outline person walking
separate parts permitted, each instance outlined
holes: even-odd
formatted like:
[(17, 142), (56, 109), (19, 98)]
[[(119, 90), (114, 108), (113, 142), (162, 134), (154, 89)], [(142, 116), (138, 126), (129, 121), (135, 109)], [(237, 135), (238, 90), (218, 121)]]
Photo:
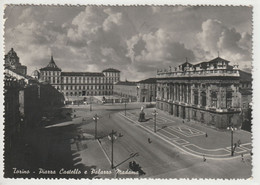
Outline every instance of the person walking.
[(244, 157), (242, 153), (241, 156), (241, 161), (244, 162)]
[(203, 157), (203, 162), (206, 162), (206, 159), (204, 154)]

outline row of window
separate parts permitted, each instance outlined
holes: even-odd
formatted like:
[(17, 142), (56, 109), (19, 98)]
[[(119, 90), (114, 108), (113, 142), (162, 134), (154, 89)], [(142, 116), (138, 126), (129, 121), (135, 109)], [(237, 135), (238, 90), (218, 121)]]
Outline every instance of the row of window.
[(84, 91), (80, 92), (66, 92), (65, 95), (68, 96), (91, 96), (106, 95), (111, 95), (114, 93), (111, 91), (93, 91), (89, 92), (87, 91)]
[(41, 74), (43, 76), (60, 76), (61, 74), (61, 72), (59, 71), (42, 71)]
[[(206, 92), (202, 91), (200, 94), (200, 103), (199, 100), (199, 95), (198, 91), (194, 91), (193, 96), (193, 104), (196, 105), (206, 106), (207, 104), (207, 99)], [(226, 108), (231, 108), (232, 106), (232, 92), (230, 91), (226, 93)], [(213, 107), (217, 107), (217, 94), (216, 92), (212, 92), (210, 96), (211, 100), (210, 106)], [(188, 96), (180, 96), (178, 93), (175, 100), (180, 101), (184, 101), (182, 102), (189, 103), (186, 101), (190, 100), (190, 93), (188, 93)], [(162, 93), (162, 98), (165, 98), (165, 94), (163, 90)], [(167, 99), (169, 99), (169, 93), (167, 93), (166, 96)], [(186, 94), (186, 90), (184, 90), (184, 94)]]
[[(92, 83), (90, 84), (97, 83), (112, 83), (114, 82), (113, 79), (104, 80), (102, 79), (97, 80), (99, 79), (90, 79), (90, 82), (87, 78), (87, 81), (83, 80), (84, 81), (78, 80), (80, 81), (74, 80), (72, 80), (64, 81), (65, 85), (67, 83), (84, 83), (82, 84), (88, 83)], [(55, 83), (59, 84), (60, 82), (60, 79), (58, 78), (47, 77), (43, 77), (43, 80), (49, 82), (53, 84), (57, 84)], [(64, 82), (62, 81), (61, 81), (62, 84)]]
[(71, 85), (67, 85), (65, 86), (61, 86), (61, 90), (87, 90), (91, 89), (89, 90), (95, 89), (99, 90), (99, 89), (103, 90), (104, 89), (113, 89), (113, 86), (111, 85), (89, 85), (83, 86)]
[(118, 73), (112, 72), (104, 72), (105, 77), (106, 76), (119, 77), (120, 73), (116, 72)]

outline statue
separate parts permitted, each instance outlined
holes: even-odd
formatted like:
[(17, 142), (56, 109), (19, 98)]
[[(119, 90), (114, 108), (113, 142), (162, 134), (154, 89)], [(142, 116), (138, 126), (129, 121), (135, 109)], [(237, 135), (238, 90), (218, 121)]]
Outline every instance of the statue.
[(138, 121), (141, 122), (142, 122), (146, 121), (145, 116), (144, 110), (144, 106), (141, 107), (141, 112), (140, 112)]

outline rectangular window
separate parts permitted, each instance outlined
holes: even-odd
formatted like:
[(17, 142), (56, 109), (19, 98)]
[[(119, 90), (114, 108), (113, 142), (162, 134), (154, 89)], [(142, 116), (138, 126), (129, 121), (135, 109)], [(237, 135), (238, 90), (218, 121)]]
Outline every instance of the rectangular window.
[(194, 91), (194, 105), (198, 105), (198, 91)]
[(231, 108), (232, 106), (232, 92), (227, 92), (226, 97), (226, 108)]

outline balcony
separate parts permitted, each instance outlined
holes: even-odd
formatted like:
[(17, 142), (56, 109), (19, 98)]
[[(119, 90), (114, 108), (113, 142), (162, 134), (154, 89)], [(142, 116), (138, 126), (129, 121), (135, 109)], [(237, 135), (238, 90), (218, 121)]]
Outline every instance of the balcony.
[(177, 77), (175, 78), (182, 77), (192, 77), (209, 76), (224, 76), (239, 77), (239, 70), (237, 69), (232, 70), (222, 69), (215, 69), (213, 70), (208, 70), (190, 71), (174, 71), (170, 72), (168, 71), (158, 71), (156, 77), (157, 78), (170, 78)]

